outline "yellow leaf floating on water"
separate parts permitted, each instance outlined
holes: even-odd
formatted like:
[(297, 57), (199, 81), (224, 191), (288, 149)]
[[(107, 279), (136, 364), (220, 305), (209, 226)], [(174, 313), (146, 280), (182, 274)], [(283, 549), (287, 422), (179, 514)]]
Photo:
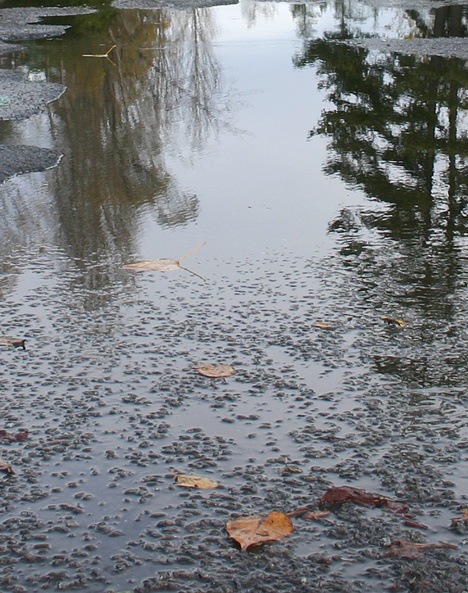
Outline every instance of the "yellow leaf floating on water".
[(222, 364), (217, 365), (215, 364), (200, 364), (193, 368), (200, 374), (207, 377), (212, 378), (221, 378), (228, 377), (234, 374), (235, 372), (234, 368), (230, 365)]
[(122, 269), (127, 269), (137, 271), (170, 271), (180, 269), (179, 265), (178, 260), (174, 260), (169, 258), (161, 258), (161, 259), (146, 261), (137, 262), (130, 264), (125, 264)]
[(407, 324), (404, 320), (400, 319), (393, 318), (388, 316), (382, 316), (381, 319), (385, 322), (390, 325), (395, 325), (399, 327), (403, 328), (407, 326)]
[(325, 322), (317, 322), (313, 324), (314, 326), (315, 327), (321, 329), (330, 330), (335, 329), (335, 327)]
[(176, 478), (177, 485), (183, 487), (187, 488), (208, 489), (215, 488), (219, 487), (219, 484), (211, 479), (198, 476), (190, 475), (178, 475)]
[(239, 543), (241, 550), (246, 550), (250, 547), (272, 541), (278, 541), (290, 535), (294, 529), (291, 519), (285, 514), (281, 512), (274, 511), (269, 513), (266, 517), (256, 516), (249, 516), (226, 522), (226, 529), (232, 539)]
[(206, 243), (203, 243), (190, 252), (177, 259), (165, 258), (137, 262), (123, 265), (122, 268), (124, 269), (136, 271), (171, 271), (181, 269), (186, 271), (193, 275), (205, 280), (202, 276), (183, 266), (179, 263), (193, 254), (206, 245)]

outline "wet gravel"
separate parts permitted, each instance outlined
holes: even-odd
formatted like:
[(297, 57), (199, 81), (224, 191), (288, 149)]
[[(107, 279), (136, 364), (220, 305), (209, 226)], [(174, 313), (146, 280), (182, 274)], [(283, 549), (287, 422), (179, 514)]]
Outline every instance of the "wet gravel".
[[(379, 318), (393, 308), (379, 288), (363, 301), (360, 282), (345, 282), (368, 264), (364, 256), (346, 258), (347, 268), (338, 253), (330, 260), (305, 262), (287, 253), (261, 264), (231, 261), (215, 267), (207, 284), (180, 274), (128, 274), (114, 264), (111, 286), (87, 290), (86, 277), (91, 271), (83, 261), (74, 265), (60, 252), (44, 248), (41, 253), (27, 252), (9, 265), (34, 275), (36, 290), (18, 289), (1, 303), (5, 332), (27, 337), (27, 350), (2, 348), (2, 427), (8, 431), (30, 430), (27, 441), (2, 443), (0, 454), (16, 471), (1, 481), (1, 588), (10, 591), (62, 590), (97, 591), (274, 591), (465, 591), (468, 585), (465, 527), (450, 528), (466, 501), (462, 487), (466, 472), (466, 394), (458, 382), (399, 373), (406, 360), (424, 356), (427, 365), (441, 365), (439, 353), (446, 340), (441, 321), (415, 315), (404, 330), (386, 326)], [(397, 513), (346, 504), (318, 522), (294, 517), (295, 532), (288, 539), (242, 553), (226, 534), (225, 522), (236, 517), (278, 510), (288, 512), (306, 505), (318, 511), (318, 500), (329, 487), (348, 483), (406, 501), (415, 519), (429, 529), (408, 527)], [(414, 560), (386, 557), (390, 544), (397, 539), (457, 545), (457, 549), (430, 549)], [(180, 489), (173, 481), (178, 472), (204, 475), (222, 483), (222, 489), (202, 491)], [(231, 363), (238, 372), (226, 380), (200, 377), (192, 368), (201, 361)], [(374, 360), (383, 350), (397, 363), (395, 372), (376, 369)], [(465, 330), (455, 325), (450, 339), (455, 353), (464, 357), (466, 345), (455, 335)], [(324, 319), (337, 324), (333, 332), (314, 328), (313, 322)], [(439, 338), (429, 344), (423, 337), (428, 328)], [(204, 272), (209, 275), (209, 251)], [(387, 281), (388, 295), (395, 294)]]

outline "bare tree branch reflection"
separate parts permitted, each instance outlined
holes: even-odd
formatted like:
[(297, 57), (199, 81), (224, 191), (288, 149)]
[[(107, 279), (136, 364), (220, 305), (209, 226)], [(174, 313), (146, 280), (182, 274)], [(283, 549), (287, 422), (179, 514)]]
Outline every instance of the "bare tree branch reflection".
[[(94, 263), (127, 260), (134, 252), (139, 210), (152, 208), (160, 225), (166, 227), (188, 224), (197, 217), (199, 208), (198, 197), (180, 188), (165, 164), (165, 154), (172, 152), (190, 159), (194, 151), (201, 151), (209, 140), (214, 140), (221, 129), (229, 127), (230, 97), (226, 90), (212, 46), (212, 40), (216, 30), (213, 13), (205, 9), (183, 11), (159, 10), (116, 11), (107, 29), (97, 32), (91, 27), (76, 27), (68, 37), (65, 46), (62, 40), (48, 40), (30, 68), (46, 71), (49, 80), (64, 83), (68, 89), (61, 101), (49, 108), (49, 128), (58, 149), (64, 156), (59, 168), (51, 174), (49, 189), (55, 203), (61, 245), (76, 263), (86, 269), (86, 287), (100, 288), (111, 280)], [(99, 55), (115, 44), (112, 61), (83, 58), (83, 54)]]

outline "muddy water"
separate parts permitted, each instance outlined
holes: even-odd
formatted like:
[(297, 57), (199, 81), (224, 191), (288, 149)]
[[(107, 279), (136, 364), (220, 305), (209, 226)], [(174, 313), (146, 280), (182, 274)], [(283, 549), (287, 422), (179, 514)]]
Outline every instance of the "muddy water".
[[(27, 338), (27, 350), (3, 348), (0, 354), (1, 428), (10, 433), (28, 429), (27, 441), (0, 444), (0, 455), (16, 472), (1, 481), (0, 580), (2, 591), (76, 590), (93, 592), (206, 591), (422, 591), (462, 593), (468, 586), (465, 525), (449, 528), (467, 502), (467, 266), (465, 228), (467, 71), (456, 41), (465, 33), (465, 7), (409, 10), (365, 5), (294, 5), (244, 2), (238, 5), (178, 10), (107, 9), (60, 22), (73, 25), (63, 37), (27, 43), (24, 51), (3, 58), (5, 67), (18, 67), (32, 80), (66, 84), (66, 94), (26, 121), (0, 122), (0, 142), (59, 150), (64, 156), (53, 170), (14, 177), (0, 186), (2, 333)], [(349, 484), (406, 501), (414, 518), (430, 529), (405, 526), (403, 517), (381, 510), (346, 505), (320, 522), (295, 519), (295, 533), (285, 541), (242, 554), (225, 534), (225, 522), (233, 517), (317, 505), (328, 487)], [(130, 261), (182, 256), (204, 242), (205, 246), (183, 262), (189, 271), (133, 273), (121, 268)], [(391, 541), (405, 538), (421, 543), (451, 543), (458, 548), (429, 550), (416, 559), (386, 557)], [(173, 484), (178, 472), (214, 477), (224, 489), (187, 492)], [(232, 363), (237, 374), (225, 380), (209, 380), (192, 371), (198, 362)], [(385, 315), (406, 321), (406, 327), (382, 322)], [(329, 322), (334, 330), (314, 328), (315, 322)]]

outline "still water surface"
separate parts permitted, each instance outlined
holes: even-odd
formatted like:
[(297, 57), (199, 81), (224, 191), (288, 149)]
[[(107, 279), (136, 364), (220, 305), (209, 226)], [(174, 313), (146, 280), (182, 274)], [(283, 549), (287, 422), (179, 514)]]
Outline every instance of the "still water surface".
[[(54, 170), (12, 178), (0, 187), (2, 325), (5, 333), (28, 337), (27, 352), (4, 350), (1, 354), (4, 428), (30, 430), (30, 443), (4, 446), (0, 452), (18, 471), (8, 484), (4, 526), (11, 538), (34, 529), (50, 546), (35, 567), (16, 568), (17, 558), (33, 553), (24, 537), (20, 552), (11, 544), (3, 581), (31, 588), (32, 577), (90, 591), (124, 591), (168, 567), (179, 567), (209, 531), (211, 546), (201, 562), (219, 591), (232, 591), (223, 579), (225, 556), (245, 590), (260, 590), (258, 581), (271, 572), (260, 553), (246, 570), (224, 534), (222, 522), (234, 512), (264, 512), (265, 501), (283, 511), (311, 502), (329, 485), (344, 482), (411, 499), (433, 529), (427, 540), (460, 539), (446, 529), (467, 486), (466, 446), (467, 294), (466, 224), (468, 71), (462, 58), (388, 50), (394, 40), (446, 40), (466, 33), (465, 7), (411, 10), (378, 8), (366, 3), (301, 5), (243, 2), (236, 5), (180, 10), (109, 9), (70, 20), (71, 29), (62, 37), (27, 43), (25, 51), (3, 59), (4, 67), (20, 67), (31, 79), (64, 83), (67, 92), (40, 114), (25, 121), (0, 123), (0, 142), (58, 148), (64, 157)], [(225, 481), (242, 507), (218, 494), (188, 501), (172, 487), (173, 473), (206, 471)], [(323, 547), (315, 526), (302, 527), (286, 546), (281, 574), (308, 580), (312, 564), (298, 568), (294, 559)], [(183, 271), (132, 274), (121, 267), (134, 260), (181, 256), (206, 241), (206, 246), (183, 263), (207, 281)], [(200, 361), (233, 363), (237, 375), (221, 384), (198, 378), (191, 368)], [(331, 573), (351, 580), (374, 563), (352, 555)], [(277, 469), (294, 462), (304, 473), (283, 483)], [(71, 501), (86, 509), (71, 520), (61, 505)], [(385, 40), (379, 45), (333, 43), (331, 39)], [(384, 326), (382, 315), (405, 319), (407, 328)], [(154, 534), (155, 511), (173, 521)], [(68, 570), (50, 577), (60, 552)], [(187, 528), (188, 510), (208, 523)], [(84, 542), (92, 542), (81, 560), (70, 560)], [(318, 331), (314, 322), (331, 322), (336, 331)], [(368, 581), (367, 591), (381, 591), (382, 583)], [(115, 44), (107, 59), (82, 54), (103, 54)]]

